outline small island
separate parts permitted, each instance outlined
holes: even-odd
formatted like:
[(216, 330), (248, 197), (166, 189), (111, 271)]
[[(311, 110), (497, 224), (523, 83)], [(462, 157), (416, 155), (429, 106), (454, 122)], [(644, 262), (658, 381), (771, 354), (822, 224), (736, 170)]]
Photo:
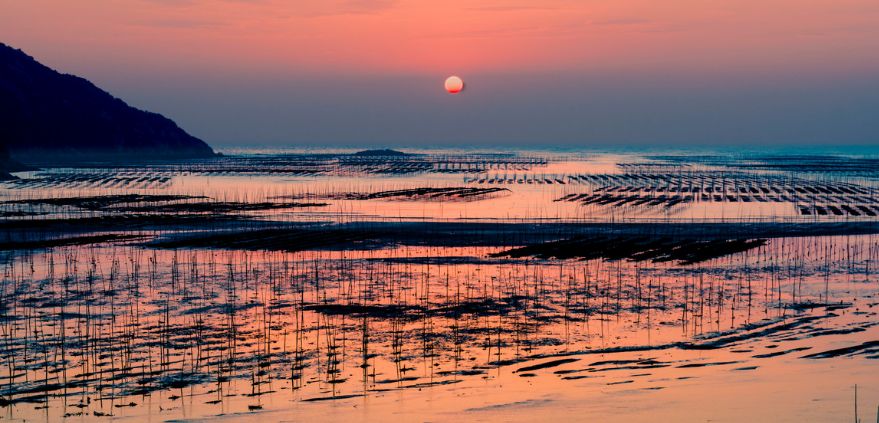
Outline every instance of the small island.
[(353, 154), (354, 156), (377, 157), (401, 156), (405, 156), (409, 154), (400, 151), (389, 149), (371, 149), (357, 152)]

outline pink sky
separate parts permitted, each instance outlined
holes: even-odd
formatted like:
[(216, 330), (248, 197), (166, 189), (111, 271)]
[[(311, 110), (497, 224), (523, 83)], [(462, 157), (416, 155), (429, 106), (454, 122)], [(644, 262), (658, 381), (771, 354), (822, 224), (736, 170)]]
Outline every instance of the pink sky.
[(429, 1), (365, 0), (11, 0), (0, 5), (0, 40), (71, 67), (86, 60), (115, 65), (180, 70), (209, 67), (245, 72), (344, 73), (444, 73), (618, 70), (713, 71), (732, 68), (749, 71), (778, 68), (825, 72), (877, 70), (879, 62), (879, 2), (872, 0), (543, 0), (539, 1), (459, 0)]
[[(355, 119), (388, 119), (383, 127), (372, 128), (378, 139), (396, 122), (411, 120), (410, 107), (391, 108), (390, 102), (411, 102), (438, 116), (436, 124), (421, 123), (436, 140), (488, 139), (484, 127), (528, 118), (532, 135), (541, 133), (540, 118), (547, 127), (571, 126), (567, 140), (614, 133), (590, 134), (559, 115), (539, 116), (540, 110), (580, 107), (571, 97), (571, 81), (582, 79), (603, 88), (611, 80), (622, 88), (604, 92), (603, 104), (618, 104), (622, 114), (656, 99), (627, 91), (620, 78), (629, 80), (642, 91), (692, 92), (713, 89), (725, 113), (749, 102), (766, 100), (765, 88), (797, 81), (805, 87), (822, 86), (820, 92), (807, 93), (816, 106), (803, 112), (803, 119), (813, 119), (828, 107), (818, 102), (834, 84), (856, 82), (851, 94), (860, 95), (879, 73), (879, 0), (500, 0), (7, 0), (0, 2), (0, 41), (22, 49), (53, 68), (83, 76), (134, 104), (168, 114), (207, 137), (221, 137), (225, 133), (244, 134), (275, 125), (265, 112), (250, 119), (254, 126), (223, 127), (210, 123), (244, 115), (276, 91), (263, 86), (271, 82), (290, 87), (290, 104), (278, 99), (275, 106), (314, 112), (308, 106), (318, 104), (334, 110), (359, 109), (358, 97), (380, 85), (391, 110), (384, 115)], [(421, 85), (434, 96), (442, 93), (442, 79), (451, 74), (461, 75), (470, 88), (458, 105), (469, 112), (493, 107), (489, 92), (508, 109), (523, 100), (521, 115), (497, 113), (498, 122), (471, 122), (471, 133), (443, 134), (443, 119), (459, 118), (442, 99), (413, 97), (412, 88)], [(264, 139), (277, 141), (298, 134), (318, 139), (357, 138), (334, 132), (339, 122), (320, 126), (312, 119), (278, 116), (302, 131), (280, 128)], [(194, 99), (234, 87), (238, 90), (235, 106), (202, 105)], [(773, 97), (779, 106), (804, 104), (797, 96), (805, 90), (787, 86), (788, 97)], [(855, 103), (838, 104), (836, 109), (858, 109), (876, 104), (873, 97)], [(670, 138), (676, 134), (630, 133), (621, 139)], [(701, 110), (680, 110), (679, 123), (699, 119)], [(859, 137), (876, 135), (875, 127), (860, 122)], [(424, 134), (395, 127), (400, 140)], [(731, 102), (743, 87), (753, 91), (752, 96)], [(787, 116), (789, 125), (798, 125), (796, 116)], [(710, 105), (713, 99), (694, 99)], [(510, 91), (523, 91), (520, 99)], [(509, 134), (524, 133), (514, 127)], [(839, 121), (832, 125), (853, 125)]]

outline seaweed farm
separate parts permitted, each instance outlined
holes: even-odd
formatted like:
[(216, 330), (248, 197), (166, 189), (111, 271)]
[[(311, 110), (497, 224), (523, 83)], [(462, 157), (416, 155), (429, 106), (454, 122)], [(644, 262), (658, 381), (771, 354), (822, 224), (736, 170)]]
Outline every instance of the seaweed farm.
[(234, 152), (217, 158), (123, 166), (103, 163), (20, 172), (0, 185), (0, 416), (9, 421), (109, 420), (476, 421), (594, 420), (599, 421), (874, 421), (879, 401), (879, 168), (872, 157), (781, 155), (513, 152), (379, 151)]

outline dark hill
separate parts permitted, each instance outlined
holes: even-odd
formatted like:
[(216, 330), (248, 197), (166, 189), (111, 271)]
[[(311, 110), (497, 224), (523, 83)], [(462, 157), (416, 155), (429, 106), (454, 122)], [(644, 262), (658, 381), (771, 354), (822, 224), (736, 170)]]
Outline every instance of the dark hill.
[(123, 101), (102, 90), (83, 78), (59, 73), (41, 64), (23, 52), (0, 42), (0, 140), (14, 158), (24, 161), (131, 159), (149, 159), (207, 157), (214, 155), (213, 150), (206, 143), (190, 135), (164, 116), (130, 107)]
[(7, 172), (13, 171), (11, 168), (13, 165), (9, 156), (9, 154), (4, 145), (0, 145), (0, 181), (4, 180), (13, 179), (13, 177)]

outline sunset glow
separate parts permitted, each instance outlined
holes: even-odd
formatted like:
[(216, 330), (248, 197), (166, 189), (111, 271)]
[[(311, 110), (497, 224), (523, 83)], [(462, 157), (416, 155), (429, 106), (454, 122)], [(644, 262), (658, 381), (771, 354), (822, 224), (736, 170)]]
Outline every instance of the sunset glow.
[(114, 62), (134, 68), (148, 63), (159, 70), (170, 71), (224, 64), (240, 71), (346, 72), (432, 72), (444, 65), (468, 72), (515, 72), (545, 70), (726, 70), (792, 69), (805, 67), (837, 71), (877, 69), (879, 57), (865, 54), (876, 47), (878, 4), (871, 0), (816, 1), (769, 0), (764, 2), (673, 0), (661, 4), (648, 0), (619, 2), (551, 0), (536, 2), (493, 0), (477, 3), (461, 0), (442, 2), (357, 1), (277, 0), (207, 2), (200, 0), (143, 0), (80, 2), (34, 0), (5, 2), (0, 7), (0, 39), (54, 59), (57, 64), (70, 63), (76, 58), (90, 57), (101, 62)]
[[(484, 1), (304, 0), (293, 2), (278, 0), (134, 0), (74, 2), (54, 0), (27, 0), (0, 3), (0, 40), (55, 68), (85, 77), (138, 106), (174, 115), (198, 135), (232, 145), (242, 141), (275, 145), (294, 139), (299, 142), (352, 141), (361, 136), (399, 144), (427, 135), (430, 143), (513, 142), (521, 145), (549, 134), (563, 144), (585, 139), (612, 144), (669, 141), (762, 142), (813, 143), (825, 141), (864, 144), (870, 127), (868, 111), (878, 103), (874, 93), (879, 71), (879, 4), (873, 0), (663, 1), (488, 0)], [(468, 94), (468, 104), (452, 109), (434, 102), (437, 82), (455, 72), (480, 88)], [(385, 97), (380, 113), (367, 112), (376, 96)], [(328, 120), (320, 109), (333, 109), (338, 116)], [(828, 90), (844, 89), (847, 94), (829, 95)], [(765, 99), (768, 87), (779, 93)]]

